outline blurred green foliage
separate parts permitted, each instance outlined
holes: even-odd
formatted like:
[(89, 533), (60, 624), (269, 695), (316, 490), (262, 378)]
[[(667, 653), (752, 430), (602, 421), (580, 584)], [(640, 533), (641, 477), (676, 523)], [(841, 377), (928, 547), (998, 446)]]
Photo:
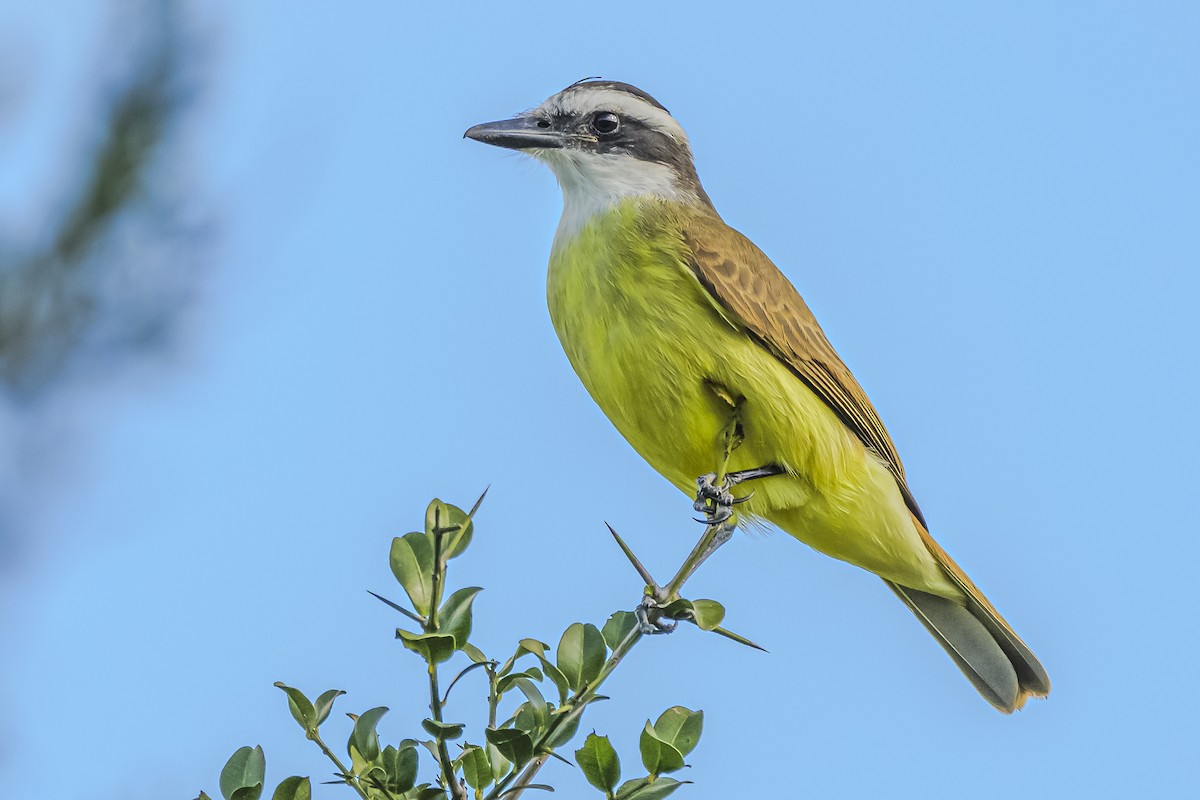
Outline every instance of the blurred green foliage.
[[(102, 83), (93, 90), (95, 108), (86, 108), (73, 123), (88, 144), (85, 154), (62, 153), (63, 188), (41, 231), (4, 231), (4, 246), (0, 248), (0, 387), (16, 398), (35, 398), (71, 367), (87, 360), (107, 371), (124, 356), (153, 350), (170, 341), (181, 311), (194, 292), (209, 230), (197, 222), (194, 198), (188, 199), (179, 191), (188, 174), (181, 134), (186, 110), (196, 92), (198, 70), (204, 59), (186, 5), (163, 0), (113, 0), (109, 17), (114, 29), (107, 38)], [(126, 62), (129, 67), (115, 70), (112, 65)]]

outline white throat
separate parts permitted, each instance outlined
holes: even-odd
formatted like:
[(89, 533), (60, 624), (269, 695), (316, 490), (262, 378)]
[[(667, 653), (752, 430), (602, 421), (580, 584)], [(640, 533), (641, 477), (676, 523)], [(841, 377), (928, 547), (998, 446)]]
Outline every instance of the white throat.
[(694, 191), (681, 187), (674, 171), (666, 165), (640, 160), (626, 155), (598, 154), (569, 149), (542, 150), (535, 155), (547, 163), (554, 172), (563, 193), (563, 212), (555, 236), (553, 248), (557, 248), (573, 239), (588, 222), (598, 214), (608, 210), (624, 199), (640, 196), (690, 203), (700, 202)]

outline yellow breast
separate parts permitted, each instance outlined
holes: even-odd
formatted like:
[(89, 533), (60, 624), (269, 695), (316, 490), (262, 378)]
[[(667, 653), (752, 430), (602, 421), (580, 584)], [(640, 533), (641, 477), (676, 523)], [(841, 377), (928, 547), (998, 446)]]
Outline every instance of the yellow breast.
[(745, 438), (727, 465), (734, 470), (777, 463), (791, 474), (738, 489), (755, 496), (741, 511), (769, 520), (818, 550), (913, 586), (929, 585), (935, 568), (917, 537), (891, 474), (818, 397), (781, 362), (723, 314), (692, 273), (680, 231), (685, 212), (662, 200), (630, 199), (594, 217), (566, 242), (556, 241), (550, 260), (547, 288), (550, 316), (569, 360), (595, 402), (640, 455), (679, 489), (693, 493), (696, 477), (719, 468), (724, 445), (722, 434), (732, 410), (723, 395), (745, 398), (742, 415)]
[[(721, 435), (731, 413), (724, 394), (746, 397), (746, 439), (730, 462), (733, 469), (778, 462), (824, 484), (837, 479), (838, 465), (827, 458), (830, 447), (862, 448), (829, 410), (789, 370), (725, 316), (692, 274), (680, 231), (681, 215), (670, 203), (653, 200), (629, 200), (596, 217), (567, 243), (556, 243), (548, 273), (548, 301), (552, 320), (570, 362), (593, 398), (626, 439), (655, 468), (683, 490), (693, 490), (695, 477), (718, 468), (723, 446)], [(779, 500), (790, 506), (803, 500), (799, 497)], [(788, 440), (781, 448), (779, 433)]]

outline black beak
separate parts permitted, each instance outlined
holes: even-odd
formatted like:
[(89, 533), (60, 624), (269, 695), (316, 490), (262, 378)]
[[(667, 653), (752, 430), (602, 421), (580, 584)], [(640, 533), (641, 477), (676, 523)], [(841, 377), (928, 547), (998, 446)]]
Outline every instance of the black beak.
[(512, 119), (480, 124), (472, 127), (464, 133), (464, 138), (468, 138), (491, 145), (517, 150), (551, 148), (563, 148), (566, 143), (566, 135), (549, 127), (549, 123), (531, 116), (520, 116)]

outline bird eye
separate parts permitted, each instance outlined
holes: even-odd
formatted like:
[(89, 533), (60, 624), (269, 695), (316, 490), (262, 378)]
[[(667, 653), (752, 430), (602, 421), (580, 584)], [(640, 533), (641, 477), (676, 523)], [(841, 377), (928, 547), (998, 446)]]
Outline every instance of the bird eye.
[(620, 119), (616, 114), (609, 112), (598, 112), (593, 117), (591, 121), (591, 127), (597, 133), (602, 135), (614, 133), (620, 127)]
[(542, 118), (538, 118), (536, 123), (537, 127), (543, 129), (548, 129), (551, 125), (549, 120)]

